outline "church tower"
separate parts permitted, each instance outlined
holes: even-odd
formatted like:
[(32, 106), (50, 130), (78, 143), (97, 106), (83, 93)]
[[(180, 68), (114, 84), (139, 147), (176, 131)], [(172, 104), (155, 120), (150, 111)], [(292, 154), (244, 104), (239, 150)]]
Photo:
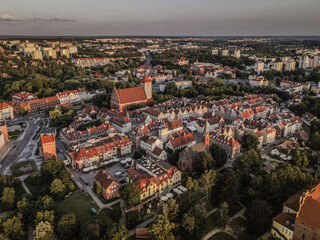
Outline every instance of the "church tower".
[(148, 74), (146, 74), (141, 81), (140, 84), (143, 88), (145, 93), (148, 100), (150, 99), (151, 101), (152, 97), (152, 82), (147, 75)]
[(205, 126), (203, 134), (203, 139), (205, 147), (209, 148), (210, 144), (209, 128), (209, 125), (207, 120), (206, 119)]

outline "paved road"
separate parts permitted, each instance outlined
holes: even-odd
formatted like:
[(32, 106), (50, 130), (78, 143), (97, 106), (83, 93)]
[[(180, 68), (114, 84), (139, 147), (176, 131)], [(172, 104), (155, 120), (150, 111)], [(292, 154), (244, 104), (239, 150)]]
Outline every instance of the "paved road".
[(29, 141), (30, 141), (37, 130), (39, 125), (39, 122), (35, 120), (30, 120), (30, 118), (24, 118), (22, 119), (26, 121), (23, 121), (20, 119), (16, 119), (13, 121), (17, 123), (19, 122), (23, 122), (27, 123), (27, 126), (22, 134), (18, 139), (11, 141), (6, 144), (10, 149), (11, 146), (11, 149), (7, 152), (5, 157), (1, 160), (0, 165), (1, 163), (0, 169), (0, 173), (2, 173), (12, 164), (16, 161), (17, 161), (19, 156), (24, 149), (27, 145)]

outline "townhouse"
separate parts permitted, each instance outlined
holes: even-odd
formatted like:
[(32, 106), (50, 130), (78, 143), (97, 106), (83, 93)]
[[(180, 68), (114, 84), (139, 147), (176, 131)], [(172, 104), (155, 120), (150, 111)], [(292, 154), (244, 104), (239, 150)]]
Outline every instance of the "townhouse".
[(211, 132), (210, 135), (210, 141), (218, 145), (226, 151), (227, 153), (228, 158), (233, 160), (240, 155), (241, 148), (241, 144), (232, 137), (215, 132)]
[(172, 166), (166, 162), (160, 160), (156, 161), (149, 159), (142, 158), (134, 161), (133, 165), (130, 169), (127, 174), (127, 183), (133, 183), (139, 188), (140, 192), (140, 201), (145, 202), (153, 200), (166, 194), (176, 187), (181, 184), (181, 173), (176, 167)]
[(144, 135), (146, 136), (142, 136), (140, 140), (140, 148), (148, 153), (152, 153), (156, 146), (157, 147), (163, 149), (163, 142), (158, 138), (154, 136), (150, 136)]
[(80, 169), (96, 165), (102, 162), (106, 162), (111, 159), (127, 155), (131, 153), (131, 148), (132, 144), (131, 140), (122, 134), (113, 133), (109, 133), (106, 137), (84, 142), (82, 145), (78, 145), (75, 147), (69, 148), (65, 155), (70, 162), (71, 166), (75, 169)]

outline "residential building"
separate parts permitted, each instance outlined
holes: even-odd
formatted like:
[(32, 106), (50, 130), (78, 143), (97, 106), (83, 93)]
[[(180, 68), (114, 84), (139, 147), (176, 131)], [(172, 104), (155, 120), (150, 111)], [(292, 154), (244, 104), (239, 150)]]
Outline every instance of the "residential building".
[(6, 121), (4, 120), (0, 120), (0, 131), (3, 135), (3, 137), (5, 141), (9, 141), (9, 138), (7, 128)]
[(14, 118), (13, 111), (13, 107), (9, 104), (5, 102), (1, 102), (0, 105), (0, 120), (12, 119)]
[(108, 200), (120, 196), (119, 190), (121, 186), (121, 184), (112, 176), (107, 172), (106, 171), (101, 169), (95, 176), (94, 179), (95, 184), (100, 184), (102, 192), (102, 196), (106, 199)]
[(6, 142), (4, 136), (4, 135), (0, 130), (0, 150), (5, 146)]
[(157, 147), (161, 149), (163, 149), (163, 142), (158, 138), (154, 136), (150, 136), (144, 135), (146, 136), (141, 137), (140, 142), (140, 148), (148, 153), (154, 152), (152, 151)]
[(241, 51), (239, 50), (235, 50), (234, 53), (233, 57), (234, 56), (236, 58), (240, 58), (241, 56)]
[(283, 69), (283, 62), (274, 62), (272, 65), (272, 69), (276, 71), (282, 71)]
[(222, 50), (222, 56), (228, 56), (229, 55), (229, 51), (227, 49), (223, 49), (225, 50)]
[(158, 135), (161, 140), (165, 143), (168, 141), (168, 136), (173, 133), (183, 130), (183, 125), (181, 119), (175, 119), (177, 120), (167, 121), (163, 122), (159, 128), (158, 129)]
[(296, 67), (296, 61), (292, 59), (290, 60), (288, 60), (285, 64), (285, 71), (294, 71)]
[(86, 141), (74, 147), (69, 149), (66, 154), (67, 159), (70, 161), (72, 167), (76, 169), (80, 169), (87, 167), (94, 166), (102, 162), (106, 162), (111, 159), (127, 155), (131, 153), (132, 141), (123, 134), (109, 133), (106, 137), (95, 139), (90, 140), (92, 141)]
[(20, 93), (16, 93), (11, 96), (12, 101), (16, 103), (26, 102), (38, 99), (38, 97), (34, 94), (26, 92), (18, 92)]
[(254, 68), (255, 72), (257, 72), (259, 74), (263, 72), (264, 72), (264, 62), (256, 62)]
[(121, 133), (127, 133), (131, 132), (132, 128), (132, 124), (130, 120), (126, 117), (120, 118), (116, 118), (110, 118), (109, 123), (110, 123), (112, 127)]
[(252, 87), (259, 86), (257, 87), (264, 86), (268, 86), (268, 80), (267, 80), (262, 76), (258, 76), (258, 77), (255, 75), (252, 76), (251, 74), (249, 77), (249, 82)]
[(40, 134), (41, 149), (41, 153), (44, 161), (45, 160), (50, 159), (57, 158), (56, 145), (55, 138), (55, 134), (53, 133), (42, 133), (44, 134)]
[(185, 147), (191, 147), (191, 146), (196, 144), (196, 140), (194, 134), (192, 133), (187, 133), (180, 136), (178, 136), (168, 141), (168, 142), (166, 145), (166, 147), (174, 151), (180, 149), (184, 148)]
[(263, 145), (270, 145), (274, 143), (276, 138), (276, 134), (277, 132), (275, 128), (270, 125), (268, 127), (264, 128), (261, 132), (263, 135)]
[(315, 186), (308, 186), (304, 188), (297, 193), (290, 197), (283, 205), (283, 211), (275, 217), (273, 219), (271, 231), (271, 235), (276, 239), (291, 240), (320, 240), (320, 218), (318, 217), (320, 214), (320, 186), (319, 184)]
[(181, 173), (176, 167), (172, 166), (166, 162), (161, 160), (155, 161), (148, 159), (142, 158), (142, 159), (134, 161), (132, 168), (128, 171), (127, 176), (127, 183), (133, 183), (139, 188), (140, 192), (140, 201), (145, 203), (153, 200), (166, 194), (171, 191), (176, 187), (178, 187), (181, 183)]
[(233, 160), (240, 155), (241, 145), (241, 144), (232, 137), (230, 136), (220, 134), (215, 132), (211, 132), (210, 134), (210, 138), (211, 142), (216, 144), (218, 145), (226, 151), (227, 153), (228, 158)]

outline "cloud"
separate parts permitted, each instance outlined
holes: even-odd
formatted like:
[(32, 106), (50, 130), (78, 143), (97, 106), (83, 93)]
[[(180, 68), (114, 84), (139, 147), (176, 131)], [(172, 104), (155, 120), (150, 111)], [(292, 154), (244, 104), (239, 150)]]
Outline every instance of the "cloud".
[[(6, 22), (24, 22), (33, 21), (34, 19), (35, 18), (18, 19), (17, 19), (12, 16), (8, 14), (2, 14), (4, 15), (0, 15), (0, 23), (1, 21)], [(77, 20), (64, 18), (56, 17), (52, 17), (54, 18), (36, 18), (37, 21), (52, 22), (74, 22)]]
[(62, 22), (73, 22), (77, 21), (73, 19), (68, 19), (57, 17), (56, 17), (49, 19), (45, 19), (45, 21)]
[(16, 21), (16, 19), (12, 16), (8, 14), (2, 14), (4, 15), (0, 15), (0, 21)]

